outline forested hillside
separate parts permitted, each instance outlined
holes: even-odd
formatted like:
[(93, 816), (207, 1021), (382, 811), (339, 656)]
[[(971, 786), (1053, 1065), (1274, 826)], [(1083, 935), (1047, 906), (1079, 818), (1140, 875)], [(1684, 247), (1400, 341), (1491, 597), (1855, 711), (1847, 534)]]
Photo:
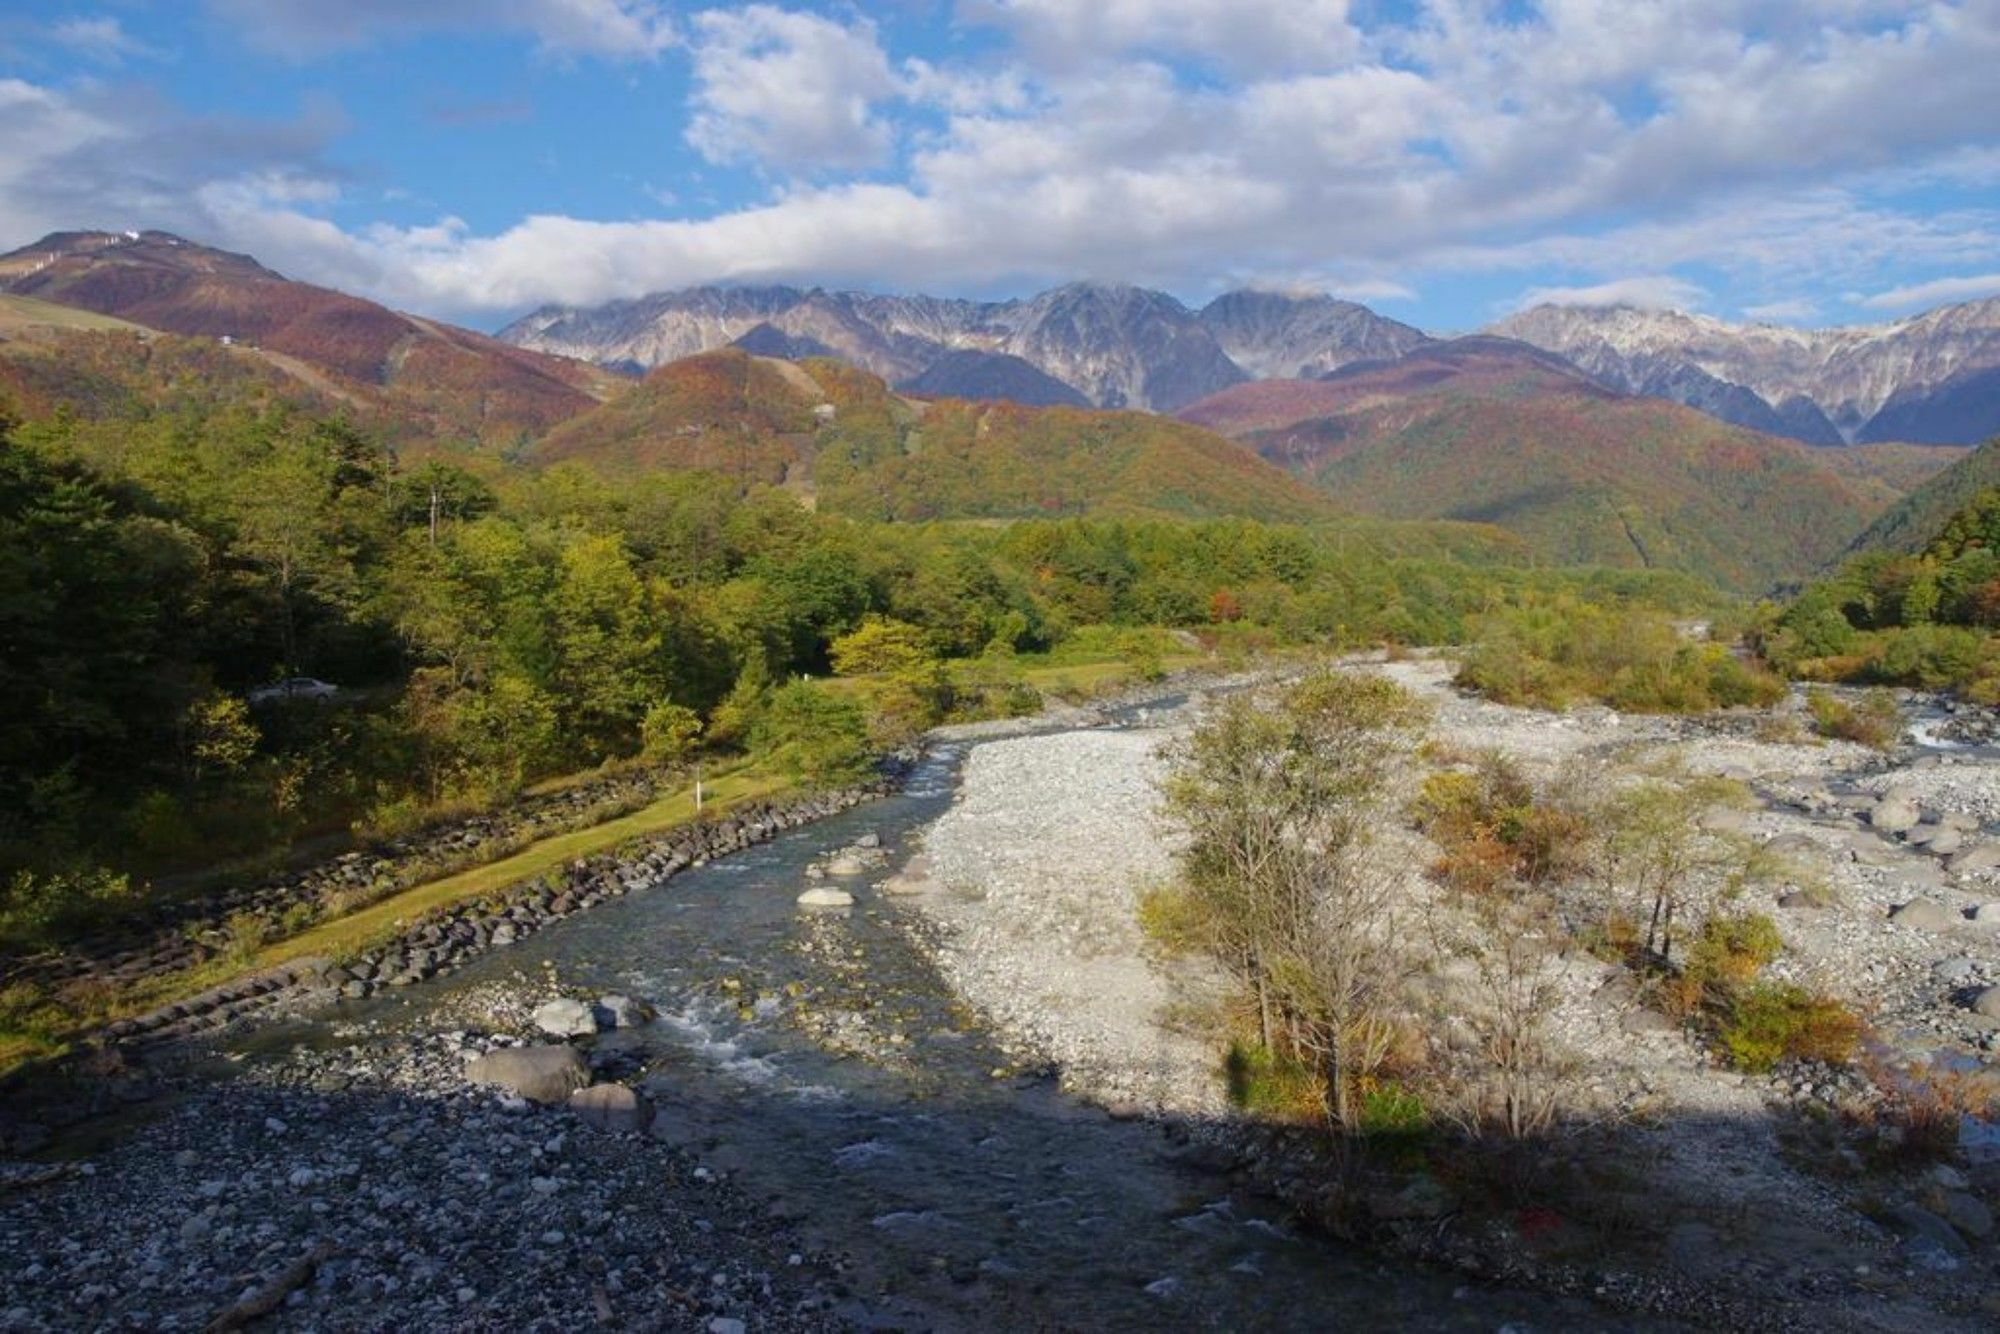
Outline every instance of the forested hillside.
[(1890, 551), (1913, 552), (1922, 548), (1953, 514), (1971, 502), (1982, 490), (2000, 484), (2000, 437), (1962, 455), (1878, 516), (1853, 543), (1855, 551)]
[(1888, 497), (1881, 475), (1842, 476), (1808, 446), (1728, 425), (1677, 403), (1612, 394), (1549, 353), (1497, 337), (1430, 344), (1390, 364), (1348, 367), (1321, 381), (1245, 384), (1189, 407), (1185, 415), (1231, 433), (1272, 461), (1318, 483), (1343, 507), (1395, 518), (1448, 518), (1497, 524), (1518, 534), (1549, 560), (1685, 570), (1749, 594), (1813, 573), (1838, 555)]
[(434, 438), (476, 440), (493, 447), (514, 446), (591, 407), (614, 380), (605, 372), (575, 361), (518, 348), (466, 329), (404, 313), (334, 290), (286, 279), (249, 257), (194, 244), (166, 233), (59, 233), (0, 257), (0, 291), (71, 313), (70, 328), (103, 327), (74, 319), (89, 311), (144, 330), (217, 339), (290, 372), (322, 392), (376, 412), (401, 444), (422, 446)]
[(828, 512), (869, 519), (1002, 518), (1115, 513), (1301, 521), (1329, 517), (1336, 508), (1326, 497), (1239, 447), (1204, 430), (1151, 414), (940, 399), (926, 401), (894, 393), (875, 376), (828, 358), (789, 363), (726, 348), (668, 364), (608, 403), (552, 432), (531, 453), (537, 461), (578, 461), (615, 472), (663, 468), (701, 468), (794, 490)]

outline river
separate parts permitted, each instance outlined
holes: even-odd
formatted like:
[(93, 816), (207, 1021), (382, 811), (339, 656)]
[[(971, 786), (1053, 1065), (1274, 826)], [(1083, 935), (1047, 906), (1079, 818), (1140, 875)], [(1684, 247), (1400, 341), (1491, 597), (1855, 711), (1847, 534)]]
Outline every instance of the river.
[(864, 1327), (911, 1329), (1599, 1329), (1624, 1326), (1590, 1303), (1489, 1287), (1302, 1231), (1281, 1208), (1165, 1127), (1115, 1118), (1060, 1091), (1047, 1072), (1015, 1070), (989, 1030), (952, 993), (918, 946), (912, 908), (859, 883), (851, 911), (805, 911), (796, 905), (808, 865), (868, 832), (880, 836), (893, 874), (951, 802), (969, 742), (935, 748), (900, 792), (581, 914), (434, 982), (353, 1006), (318, 1027), (361, 1019), (419, 1036), (462, 1025), (470, 998), (551, 966), (568, 989), (644, 997), (662, 1010), (660, 1021), (597, 1039), (629, 1050), (660, 1113), (656, 1128), (799, 1224), (818, 1246), (848, 1255), (861, 1282), (843, 1315)]

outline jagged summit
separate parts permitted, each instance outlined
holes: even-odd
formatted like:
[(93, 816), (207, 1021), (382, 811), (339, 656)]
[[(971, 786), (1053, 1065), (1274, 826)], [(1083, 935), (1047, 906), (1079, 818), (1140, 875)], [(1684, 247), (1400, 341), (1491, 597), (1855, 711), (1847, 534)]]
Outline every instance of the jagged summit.
[(1628, 306), (1538, 306), (1501, 320), (1490, 330), (1560, 353), (1616, 389), (1674, 399), (1736, 423), (1820, 444), (1899, 440), (1929, 443), (1970, 443), (2000, 430), (2000, 297), (1948, 306), (1883, 324), (1811, 329), (1767, 323), (1734, 323), (1699, 314)]
[(736, 342), (760, 325), (834, 353), (898, 385), (963, 396), (1009, 397), (1008, 386), (1023, 386), (1041, 401), (1051, 391), (1041, 380), (998, 371), (1004, 363), (953, 356), (970, 351), (1016, 359), (1095, 405), (1169, 411), (1231, 384), (1272, 373), (1315, 374), (1358, 359), (1393, 355), (1425, 340), (1419, 332), (1332, 297), (1289, 298), (1260, 293), (1237, 305), (1224, 298), (1197, 313), (1169, 294), (1127, 283), (1077, 280), (1024, 299), (994, 301), (862, 293), (779, 286), (694, 288), (610, 303), (591, 309), (544, 307), (500, 332), (502, 340), (608, 364), (651, 366)]

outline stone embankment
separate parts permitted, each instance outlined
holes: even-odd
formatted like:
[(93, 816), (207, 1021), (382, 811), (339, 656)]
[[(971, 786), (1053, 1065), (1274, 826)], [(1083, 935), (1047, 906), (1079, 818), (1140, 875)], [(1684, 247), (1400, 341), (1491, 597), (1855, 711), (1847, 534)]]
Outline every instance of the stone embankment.
[[(144, 1014), (111, 1023), (77, 1060), (86, 1068), (104, 1064), (115, 1071), (164, 1046), (192, 1038), (214, 1036), (236, 1023), (370, 996), (383, 989), (408, 986), (451, 971), (484, 951), (509, 945), (567, 917), (717, 858), (737, 852), (881, 795), (891, 785), (887, 781), (806, 796), (782, 803), (760, 803), (723, 817), (681, 827), (639, 845), (579, 861), (552, 875), (518, 885), (493, 897), (441, 908), (403, 925), (395, 939), (344, 962), (312, 957), (234, 980)], [(30, 1108), (0, 1111), (0, 1152), (29, 1150), (45, 1140), (52, 1125), (68, 1124), (105, 1110), (119, 1098), (121, 1080), (90, 1081), (57, 1097), (35, 1097), (32, 1089), (12, 1100)]]
[(69, 942), (59, 954), (0, 960), (0, 982), (52, 987), (74, 979), (106, 980), (121, 985), (197, 966), (231, 947), (231, 919), (253, 921), (267, 937), (295, 914), (323, 915), (390, 895), (556, 833), (593, 824), (642, 807), (681, 779), (673, 769), (635, 769), (600, 775), (555, 791), (524, 795), (503, 808), (443, 822), (305, 867), (187, 897), (160, 896), (93, 936)]
[(136, 1018), (115, 1022), (105, 1032), (112, 1040), (143, 1047), (197, 1035), (283, 1001), (310, 1007), (345, 999), (362, 999), (384, 988), (408, 986), (446, 972), (488, 949), (509, 945), (571, 915), (717, 858), (734, 853), (878, 796), (883, 789), (873, 785), (813, 795), (782, 804), (762, 804), (726, 817), (685, 826), (636, 848), (582, 860), (555, 874), (513, 888), (495, 900), (481, 900), (440, 909), (407, 925), (395, 940), (344, 963), (318, 959), (300, 961), (261, 976), (239, 980)]

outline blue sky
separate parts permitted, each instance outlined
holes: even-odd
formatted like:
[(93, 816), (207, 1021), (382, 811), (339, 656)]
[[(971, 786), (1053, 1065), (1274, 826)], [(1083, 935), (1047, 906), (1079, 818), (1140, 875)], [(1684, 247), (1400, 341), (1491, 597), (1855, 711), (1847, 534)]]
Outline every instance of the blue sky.
[(1622, 300), (1811, 325), (1879, 321), (2000, 291), (2000, 0), (936, 0), (728, 5), (620, 0), (14, 0), (0, 19), (0, 247), (64, 227), (159, 227), (252, 253), (283, 272), (487, 328), (546, 301), (588, 303), (708, 281), (778, 281), (982, 296), (1020, 294), (1074, 278), (1141, 282), (1198, 303), (1234, 285), (1332, 290), (1433, 330), (1469, 329), (1530, 302)]

